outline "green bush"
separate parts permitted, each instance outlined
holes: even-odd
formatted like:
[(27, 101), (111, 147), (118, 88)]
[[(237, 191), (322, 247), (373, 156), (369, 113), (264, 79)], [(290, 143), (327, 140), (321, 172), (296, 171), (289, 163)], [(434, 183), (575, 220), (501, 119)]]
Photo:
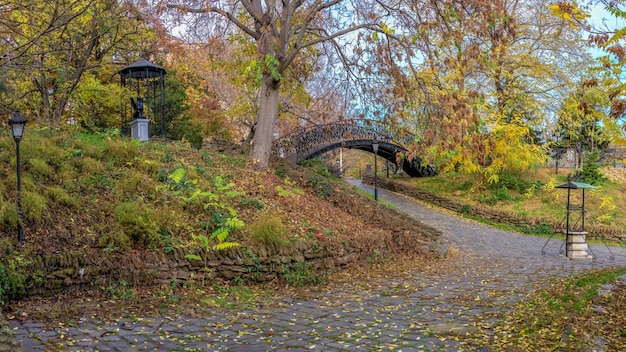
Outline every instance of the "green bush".
[(143, 204), (135, 202), (126, 202), (118, 205), (115, 210), (115, 214), (118, 224), (126, 236), (131, 240), (133, 244), (150, 248), (160, 248), (162, 245), (162, 239), (160, 235), (159, 227), (154, 215), (154, 211)]
[(74, 181), (77, 179), (78, 171), (76, 167), (70, 163), (65, 163), (59, 167), (57, 171), (47, 180), (50, 181), (55, 180), (54, 184), (62, 183), (64, 189), (69, 190), (77, 190), (76, 184), (71, 184), (75, 182), (66, 182), (69, 180)]
[(98, 240), (98, 244), (102, 247), (106, 247), (110, 250), (118, 249), (121, 250), (126, 250), (131, 248), (132, 246), (130, 238), (126, 235), (122, 229), (109, 229), (104, 233), (102, 234)]
[[(46, 163), (54, 167), (59, 167), (64, 161), (66, 151), (57, 145), (64, 137), (56, 135), (54, 137), (40, 138), (34, 143), (30, 140), (24, 146), (25, 150), (23, 155), (26, 156), (30, 155), (34, 157), (27, 162), (29, 163), (35, 159), (34, 155), (41, 160), (45, 160)], [(27, 163), (23, 164), (26, 166)]]
[(25, 219), (35, 221), (39, 221), (43, 219), (46, 213), (47, 209), (47, 198), (40, 194), (35, 192), (23, 192), (22, 202), (24, 214)]
[(465, 204), (461, 206), (459, 210), (459, 213), (466, 214), (470, 214), (472, 211), (473, 210), (471, 205), (469, 204)]
[(239, 201), (239, 205), (243, 206), (244, 207), (251, 207), (258, 211), (263, 211), (266, 207), (266, 206), (262, 201), (257, 198), (242, 197)]
[(160, 164), (152, 160), (147, 160), (143, 159), (145, 160), (140, 160), (137, 164), (139, 170), (140, 170), (145, 174), (150, 176), (151, 177), (155, 177), (158, 173), (160, 169)]
[(75, 149), (74, 154), (82, 156), (83, 158), (87, 157), (99, 160), (103, 159), (104, 153), (104, 143), (107, 138), (105, 134), (101, 133), (84, 133), (76, 136), (73, 145)]
[(7, 202), (0, 203), (0, 223), (8, 226), (12, 228), (16, 228), (20, 222), (20, 218), (17, 209), (16, 205), (11, 204)]
[(53, 172), (53, 170), (48, 163), (44, 160), (37, 158), (31, 158), (28, 162), (28, 164), (24, 166), (27, 167), (27, 171), (34, 175), (44, 179), (50, 177)]
[(109, 162), (116, 166), (123, 165), (128, 162), (133, 162), (138, 153), (137, 147), (133, 143), (128, 143), (121, 139), (115, 138), (117, 139), (109, 139), (105, 140), (104, 154), (103, 157)]
[(209, 152), (207, 150), (203, 150), (199, 153), (201, 153), (201, 157), (207, 166), (213, 166), (214, 164), (214, 163)]
[(230, 215), (225, 209), (218, 208), (213, 206), (209, 206), (206, 210), (207, 210), (209, 216), (209, 220), (204, 220), (200, 221), (200, 225), (203, 230), (208, 233), (211, 233), (217, 229), (222, 228), (226, 226), (226, 222)]
[(530, 227), (526, 226), (521, 229), (522, 232), (527, 234), (536, 235), (552, 235), (554, 232), (550, 224), (545, 222), (541, 222), (543, 223), (536, 224), (534, 227)]
[[(159, 242), (162, 242), (164, 246), (166, 246), (173, 241), (178, 241), (184, 239), (185, 232), (181, 230), (182, 226), (188, 221), (189, 214), (187, 213), (173, 210), (174, 202), (166, 204), (162, 204), (154, 207), (151, 213), (159, 228)], [(176, 234), (176, 239), (173, 240), (169, 238), (172, 234)]]
[(12, 257), (0, 262), (0, 304), (3, 304), (10, 300), (16, 300), (22, 297), (26, 294), (26, 283), (27, 275), (24, 267), (29, 263), (20, 257)]
[(278, 177), (284, 178), (286, 176), (286, 172), (287, 170), (283, 167), (278, 167), (274, 172), (274, 174)]
[(47, 197), (60, 204), (76, 208), (80, 208), (80, 205), (76, 197), (69, 194), (62, 188), (56, 187), (48, 188), (45, 193)]
[(79, 160), (81, 161), (76, 162), (76, 166), (80, 169), (82, 173), (90, 174), (102, 173), (104, 169), (104, 165), (98, 160), (90, 157), (84, 157)]
[(502, 187), (498, 189), (492, 194), (492, 196), (496, 202), (497, 203), (498, 201), (507, 202), (513, 200), (513, 197), (509, 191), (506, 187)]
[(515, 199), (514, 198), (506, 187), (502, 186), (502, 187), (497, 189), (491, 193), (491, 195), (484, 194), (480, 194), (477, 198), (479, 202), (487, 204), (494, 206), (499, 202), (509, 202)]
[(136, 196), (137, 195), (149, 196), (154, 195), (155, 188), (148, 183), (147, 178), (144, 173), (139, 172), (134, 170), (129, 170), (124, 172), (118, 180), (115, 185), (116, 191), (120, 198), (130, 195)]
[(284, 244), (287, 233), (287, 229), (279, 217), (273, 217), (268, 214), (264, 214), (259, 220), (249, 226), (249, 232), (252, 239), (265, 244)]
[(311, 175), (307, 181), (308, 185), (312, 187), (316, 195), (320, 197), (325, 199), (330, 197), (333, 193), (333, 189), (331, 185), (327, 181), (320, 177), (316, 175)]
[(311, 159), (303, 160), (300, 164), (305, 167), (311, 169), (318, 174), (325, 177), (330, 177), (332, 176), (323, 160), (320, 158), (313, 158), (315, 159)]
[(467, 191), (471, 189), (473, 185), (473, 182), (469, 181), (466, 181), (458, 187), (458, 190)]
[(90, 175), (84, 175), (78, 178), (80, 183), (95, 189), (106, 190), (113, 188), (114, 182), (105, 174), (92, 174)]
[(499, 176), (498, 182), (489, 185), (490, 189), (498, 191), (504, 188), (515, 191), (519, 193), (526, 193), (529, 188), (539, 189), (543, 186), (543, 182), (536, 180), (528, 180), (523, 178), (522, 176), (510, 171), (503, 171)]

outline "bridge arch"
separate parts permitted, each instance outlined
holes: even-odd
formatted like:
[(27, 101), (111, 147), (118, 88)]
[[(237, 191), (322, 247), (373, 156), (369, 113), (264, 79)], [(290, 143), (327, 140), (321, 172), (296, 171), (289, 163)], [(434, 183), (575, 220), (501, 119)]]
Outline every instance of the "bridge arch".
[(403, 145), (413, 140), (413, 136), (403, 137), (394, 137), (393, 133), (381, 124), (371, 120), (343, 120), (327, 124), (310, 126), (299, 130), (275, 140), (273, 144), (272, 153), (294, 163), (299, 163), (304, 160), (314, 158), (332, 150), (340, 148), (357, 149), (373, 153), (373, 141), (379, 141), (378, 155), (400, 167), (410, 176), (414, 177), (425, 176), (431, 176), (436, 173), (433, 167), (423, 167), (419, 158), (409, 162), (405, 156), (401, 165), (397, 165), (397, 153), (406, 153), (407, 149)]

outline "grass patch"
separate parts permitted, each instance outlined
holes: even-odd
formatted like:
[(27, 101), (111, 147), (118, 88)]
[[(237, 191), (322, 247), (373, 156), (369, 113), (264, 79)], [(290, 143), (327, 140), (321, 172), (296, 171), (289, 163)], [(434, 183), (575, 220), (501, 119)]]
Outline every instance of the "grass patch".
[(22, 202), (24, 213), (24, 219), (32, 221), (39, 222), (45, 218), (47, 214), (48, 204), (48, 199), (44, 195), (34, 192), (26, 191), (28, 192), (23, 192)]
[[(603, 327), (617, 326), (617, 330), (626, 321), (623, 317), (618, 321), (606, 322), (606, 316), (595, 309), (593, 304), (603, 300), (606, 305), (611, 303), (599, 296), (599, 290), (604, 285), (616, 282), (618, 277), (626, 274), (626, 268), (597, 270), (565, 279), (554, 280), (545, 285), (546, 288), (536, 292), (531, 300), (517, 304), (512, 311), (505, 313), (497, 322), (482, 326), (480, 333), (468, 337), (464, 344), (471, 346), (491, 346), (492, 350), (544, 351), (549, 350), (572, 351), (585, 351), (597, 348), (594, 344), (597, 340), (592, 336), (597, 336), (608, 341), (606, 350), (622, 350), (626, 346), (626, 342), (612, 332), (606, 333)], [(622, 315), (619, 311), (616, 315)]]
[(162, 243), (162, 239), (159, 232), (159, 227), (153, 209), (149, 208), (147, 205), (135, 202), (120, 203), (115, 210), (115, 216), (120, 227), (128, 238), (136, 245), (147, 248), (156, 248), (160, 247)]
[(323, 275), (319, 273), (311, 262), (297, 262), (291, 265), (283, 264), (281, 268), (286, 282), (292, 287), (301, 288), (307, 285), (316, 285), (324, 283), (325, 280)]
[[(568, 195), (567, 190), (554, 188), (558, 185), (567, 182), (567, 174), (554, 175), (554, 169), (544, 168), (530, 171), (516, 175), (510, 174), (503, 176), (497, 184), (486, 184), (476, 175), (446, 174), (433, 177), (417, 178), (408, 181), (413, 185), (419, 188), (444, 197), (456, 200), (473, 207), (493, 207), (503, 211), (529, 217), (540, 217), (555, 223), (562, 221), (565, 215)], [(605, 169), (604, 172), (618, 175), (605, 181), (597, 189), (585, 191), (586, 225), (591, 227), (602, 224), (618, 229), (626, 230), (626, 177), (622, 177), (618, 169)], [(570, 194), (570, 204), (582, 204), (582, 192), (574, 190)]]
[(47, 197), (60, 204), (78, 209), (80, 208), (80, 204), (75, 197), (67, 193), (65, 189), (58, 187), (51, 187), (45, 193)]
[(16, 206), (3, 201), (0, 205), (0, 224), (6, 225), (10, 228), (15, 229), (17, 228), (20, 221), (20, 217)]

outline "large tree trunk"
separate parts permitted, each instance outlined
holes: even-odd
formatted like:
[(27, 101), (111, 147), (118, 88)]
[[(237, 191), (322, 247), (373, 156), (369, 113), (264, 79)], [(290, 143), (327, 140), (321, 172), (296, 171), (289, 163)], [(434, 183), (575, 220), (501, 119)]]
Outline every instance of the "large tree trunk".
[(258, 119), (253, 139), (250, 157), (255, 164), (255, 168), (262, 170), (269, 168), (269, 161), (273, 140), (274, 129), (278, 113), (279, 92), (280, 82), (274, 79), (268, 74), (263, 74), (260, 102), (260, 109), (258, 115)]

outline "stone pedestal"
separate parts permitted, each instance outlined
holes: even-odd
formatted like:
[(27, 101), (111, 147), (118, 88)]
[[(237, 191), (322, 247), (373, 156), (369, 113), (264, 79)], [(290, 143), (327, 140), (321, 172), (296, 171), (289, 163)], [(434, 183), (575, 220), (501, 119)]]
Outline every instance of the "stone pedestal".
[(145, 118), (135, 118), (131, 123), (131, 139), (137, 139), (141, 141), (149, 141), (149, 120)]
[(584, 231), (577, 232), (569, 232), (567, 235), (567, 240), (566, 244), (567, 248), (567, 257), (571, 259), (590, 259), (593, 257), (587, 253), (588, 246), (586, 242), (586, 236), (588, 232)]

